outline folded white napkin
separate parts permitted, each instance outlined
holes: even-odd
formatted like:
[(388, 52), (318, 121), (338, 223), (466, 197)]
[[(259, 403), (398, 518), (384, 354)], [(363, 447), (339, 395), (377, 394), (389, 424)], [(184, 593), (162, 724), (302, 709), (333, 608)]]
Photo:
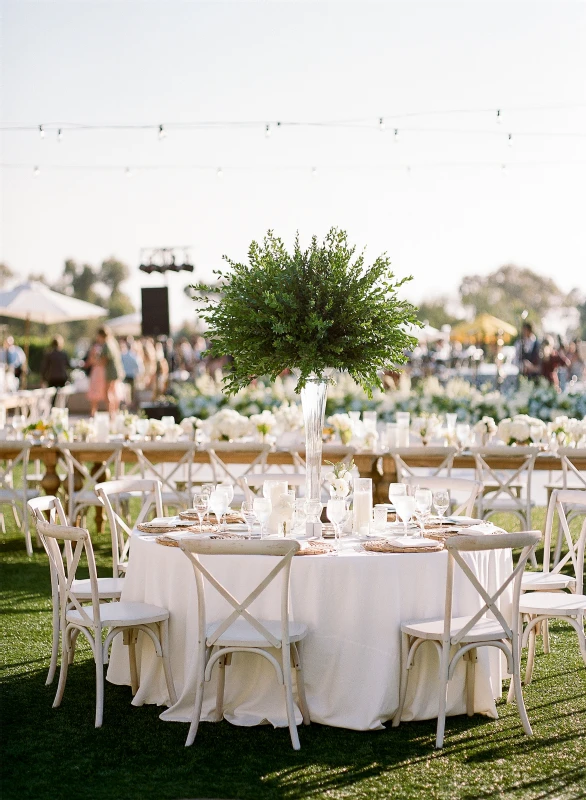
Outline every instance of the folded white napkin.
[(470, 526), (461, 532), (466, 535), (470, 534), (475, 535), (482, 535), (493, 534), (499, 530), (492, 524), (487, 522), (479, 524)]
[(392, 539), (393, 546), (397, 546), (405, 549), (414, 548), (420, 548), (424, 547), (437, 548), (438, 544), (437, 541), (425, 538), (399, 537)]
[(467, 516), (461, 516), (457, 515), (455, 516), (450, 516), (446, 518), (446, 521), (455, 524), (470, 525), (481, 524), (483, 521), (480, 519)]
[(162, 527), (168, 527), (189, 526), (193, 525), (193, 521), (184, 520), (177, 516), (172, 517), (155, 517), (152, 521), (151, 519), (151, 524), (156, 525)]

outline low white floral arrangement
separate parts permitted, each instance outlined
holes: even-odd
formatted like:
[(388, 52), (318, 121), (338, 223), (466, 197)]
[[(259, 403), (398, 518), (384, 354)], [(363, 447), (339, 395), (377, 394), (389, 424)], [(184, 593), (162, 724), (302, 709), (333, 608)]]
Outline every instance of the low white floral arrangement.
[(275, 415), (270, 410), (264, 410), (263, 413), (251, 415), (249, 419), (252, 427), (260, 436), (264, 442), (265, 437), (271, 434), (277, 423)]
[(149, 419), (149, 423), (146, 431), (146, 435), (152, 439), (156, 439), (157, 437), (161, 437), (165, 434), (166, 428), (161, 420), (153, 419)]
[(335, 463), (327, 461), (325, 463), (333, 468), (333, 476), (330, 480), (330, 496), (346, 498), (350, 492), (350, 488), (352, 480), (352, 471), (355, 467), (353, 459), (348, 465), (343, 461)]
[(248, 418), (229, 408), (224, 408), (201, 422), (201, 430), (213, 441), (231, 441), (243, 438), (250, 434), (250, 423)]
[(549, 437), (555, 437), (556, 443), (560, 446), (579, 445), (581, 441), (586, 435), (586, 420), (581, 420), (562, 415), (557, 417), (551, 422), (547, 426)]
[(342, 444), (347, 445), (349, 444), (354, 434), (354, 425), (352, 420), (347, 413), (338, 413), (331, 416), (327, 419), (328, 423), (340, 437)]
[(438, 417), (435, 413), (424, 413), (413, 420), (413, 429), (420, 437), (423, 444), (427, 444), (437, 430), (440, 426), (440, 421)]
[(483, 416), (474, 426), (473, 431), (480, 435), (488, 435), (486, 436), (494, 435), (497, 431), (497, 425), (492, 417), (488, 416)]
[(302, 431), (304, 427), (304, 421), (302, 409), (300, 405), (296, 403), (290, 403), (285, 401), (273, 411), (276, 421), (279, 433), (292, 433), (298, 431)]
[(75, 421), (73, 428), (74, 437), (80, 439), (84, 440), (93, 435), (95, 431), (93, 421), (94, 420), (81, 418)]
[(507, 445), (528, 445), (541, 441), (547, 430), (545, 423), (538, 419), (527, 415), (518, 414), (513, 417), (502, 420), (498, 425), (497, 429), (499, 438)]

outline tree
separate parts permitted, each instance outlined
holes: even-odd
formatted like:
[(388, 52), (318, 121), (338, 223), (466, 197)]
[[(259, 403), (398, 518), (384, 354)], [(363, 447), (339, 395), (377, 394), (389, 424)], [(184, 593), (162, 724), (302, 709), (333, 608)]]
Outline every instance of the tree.
[(471, 309), (475, 315), (486, 312), (498, 317), (518, 327), (524, 311), (528, 312), (527, 319), (539, 326), (541, 320), (549, 310), (566, 304), (567, 298), (552, 279), (537, 274), (529, 269), (510, 264), (501, 267), (488, 275), (474, 275), (465, 277), (460, 286), (460, 294), (463, 305)]
[(422, 302), (418, 308), (417, 315), (419, 320), (423, 322), (427, 322), (432, 326), (438, 329), (447, 324), (453, 326), (463, 318), (455, 316), (447, 310), (450, 305), (450, 300), (446, 297), (439, 297), (439, 298)]
[(128, 279), (130, 275), (130, 271), (127, 265), (111, 256), (102, 262), (101, 267), (98, 273), (98, 279), (109, 287), (113, 293), (118, 291), (121, 283)]

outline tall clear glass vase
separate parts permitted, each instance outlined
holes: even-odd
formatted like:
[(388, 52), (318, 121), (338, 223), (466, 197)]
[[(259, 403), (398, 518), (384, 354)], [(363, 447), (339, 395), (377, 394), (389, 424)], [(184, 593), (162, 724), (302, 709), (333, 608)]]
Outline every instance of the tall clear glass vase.
[(306, 500), (320, 501), (321, 497), (321, 477), (322, 439), (325, 416), (326, 398), (328, 381), (324, 376), (313, 375), (308, 378), (306, 385), (301, 391), (301, 397), (305, 428), (306, 452)]

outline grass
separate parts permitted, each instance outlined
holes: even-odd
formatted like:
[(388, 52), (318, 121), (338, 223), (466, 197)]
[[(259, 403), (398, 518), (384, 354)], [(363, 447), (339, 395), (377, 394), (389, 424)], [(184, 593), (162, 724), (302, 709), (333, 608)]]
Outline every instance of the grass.
[[(195, 746), (184, 748), (187, 725), (164, 723), (158, 719), (161, 709), (152, 706), (132, 707), (130, 688), (106, 684), (104, 727), (94, 730), (94, 667), (88, 647), (80, 644), (60, 709), (51, 709), (56, 685), (44, 686), (50, 651), (49, 571), (45, 555), (37, 550), (31, 560), (25, 556), (23, 540), (7, 512), (8, 534), (0, 539), (0, 560), (2, 631), (2, 797), (7, 800), (75, 798), (79, 800), (214, 798), (257, 800), (312, 798), (416, 798), (477, 799), (508, 798), (573, 800), (586, 797), (586, 673), (573, 631), (559, 623), (551, 626), (552, 654), (544, 656), (539, 646), (533, 682), (524, 692), (535, 737), (524, 736), (514, 705), (498, 704), (500, 719), (449, 717), (444, 751), (434, 751), (435, 721), (410, 723), (376, 732), (356, 732), (316, 725), (300, 729), (302, 751), (292, 751), (287, 730), (269, 727), (239, 728), (226, 723), (202, 723)], [(100, 574), (109, 574), (108, 535), (94, 537)]]

